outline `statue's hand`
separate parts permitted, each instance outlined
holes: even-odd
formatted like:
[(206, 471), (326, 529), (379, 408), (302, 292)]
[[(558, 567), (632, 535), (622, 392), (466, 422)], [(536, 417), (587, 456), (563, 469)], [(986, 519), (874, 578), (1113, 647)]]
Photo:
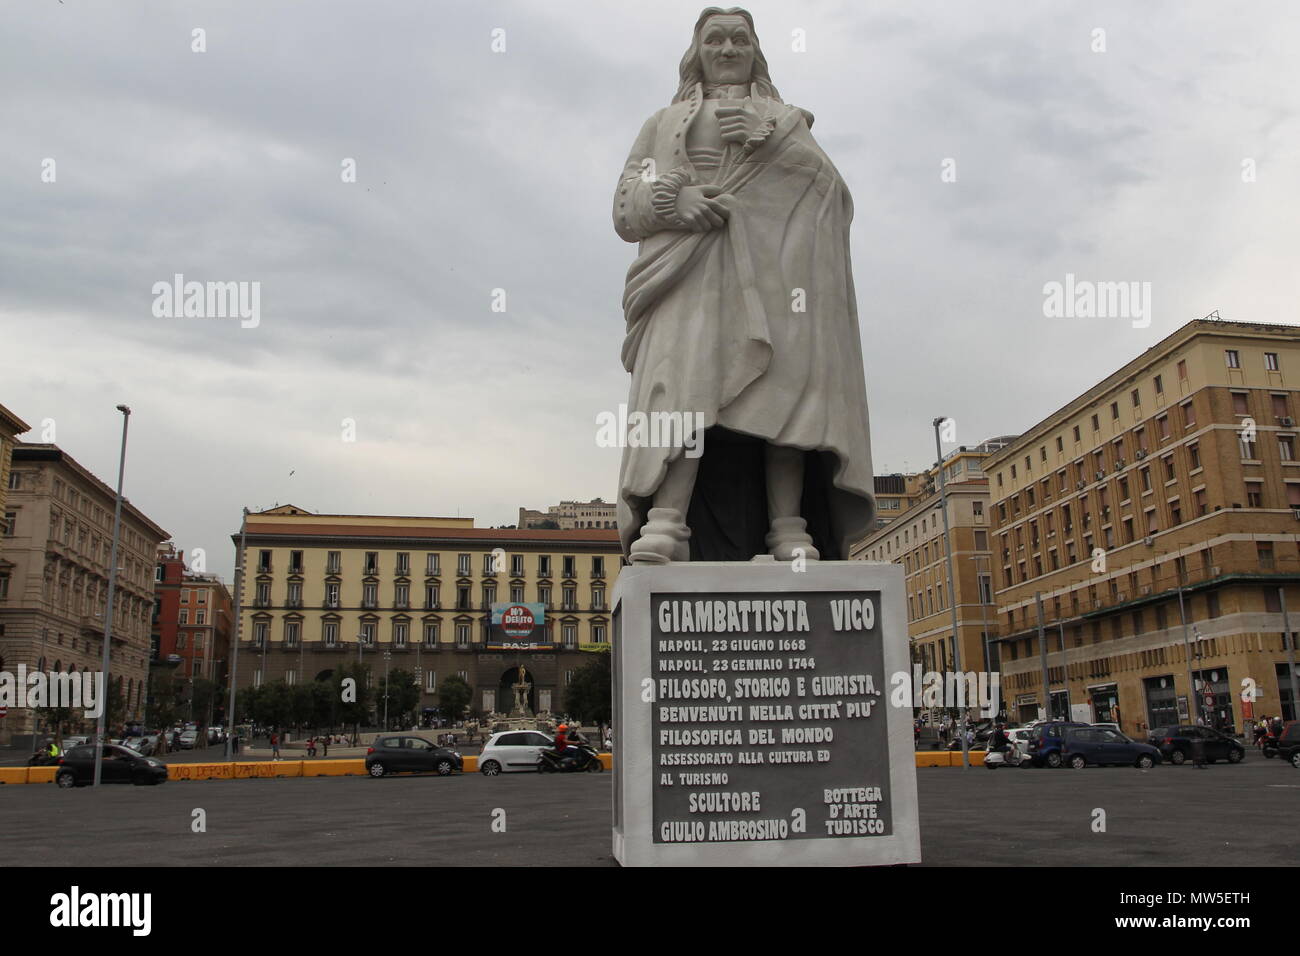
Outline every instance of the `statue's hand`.
[(722, 140), (727, 143), (743, 145), (751, 133), (759, 124), (759, 116), (747, 106), (719, 106), (716, 111), (716, 117)]
[(725, 204), (713, 198), (721, 192), (721, 188), (715, 185), (683, 186), (678, 193), (675, 209), (676, 214), (683, 223), (695, 232), (703, 232), (722, 227), (730, 213)]

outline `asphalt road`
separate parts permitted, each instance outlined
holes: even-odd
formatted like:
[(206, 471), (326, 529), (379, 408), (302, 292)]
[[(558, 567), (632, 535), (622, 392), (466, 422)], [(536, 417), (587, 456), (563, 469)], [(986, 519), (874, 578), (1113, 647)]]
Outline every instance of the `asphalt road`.
[[(115, 786), (62, 791), (52, 786), (0, 786), (0, 853), (12, 864), (98, 866), (134, 865), (519, 865), (610, 866), (611, 774), (538, 775), (529, 773), (488, 778), (475, 773), (458, 777), (337, 778), (172, 782), (156, 787)], [(932, 768), (917, 770), (924, 865), (1294, 866), (1300, 863), (1300, 849), (1287, 835), (1300, 794), (1300, 773), (1283, 762), (1249, 758), (1240, 766), (1125, 768), (1061, 770)], [(206, 833), (191, 831), (194, 809), (206, 812)], [(1105, 832), (1092, 831), (1096, 809), (1105, 810)]]

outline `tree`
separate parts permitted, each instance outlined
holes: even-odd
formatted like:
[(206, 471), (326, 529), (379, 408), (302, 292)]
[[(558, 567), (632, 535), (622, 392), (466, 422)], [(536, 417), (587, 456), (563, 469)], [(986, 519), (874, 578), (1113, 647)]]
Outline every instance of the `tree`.
[(612, 715), (611, 656), (609, 650), (591, 651), (591, 658), (575, 671), (565, 696), (565, 706), (567, 711), (584, 723), (608, 724)]
[(161, 741), (159, 753), (166, 753), (170, 742), (167, 738), (166, 731), (176, 722), (178, 711), (178, 695), (179, 689), (173, 670), (158, 668), (153, 673), (151, 684), (151, 692), (146, 709), (146, 722), (149, 728), (159, 731)]
[(288, 699), (288, 708), (289, 718), (296, 731), (301, 731), (302, 727), (311, 722), (315, 714), (315, 690), (312, 684), (295, 684), (289, 688)]
[(387, 700), (387, 711), (390, 724), (396, 720), (401, 727), (413, 724), (411, 717), (420, 699), (420, 691), (413, 674), (405, 670), (394, 670), (386, 680), (381, 680), (378, 700), (376, 706), (382, 711)]
[(449, 721), (455, 721), (461, 719), (472, 698), (472, 691), (467, 682), (458, 676), (453, 675), (444, 679), (440, 684), (438, 690), (439, 705), (443, 713)]
[(341, 724), (353, 724), (353, 739), (354, 745), (359, 736), (360, 725), (368, 720), (373, 694), (368, 685), (369, 668), (361, 664), (353, 663), (345, 663), (336, 668), (331, 680), (331, 692), (337, 707), (336, 713)]

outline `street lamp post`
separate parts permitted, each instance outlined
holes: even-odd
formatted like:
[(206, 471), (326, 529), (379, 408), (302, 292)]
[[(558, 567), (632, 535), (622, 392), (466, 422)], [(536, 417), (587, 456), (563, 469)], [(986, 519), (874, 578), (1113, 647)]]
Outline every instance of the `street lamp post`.
[[(961, 656), (961, 642), (958, 627), (957, 601), (954, 586), (953, 557), (949, 516), (947, 510), (947, 501), (940, 428), (947, 419), (943, 417), (933, 419), (935, 435), (940, 502), (943, 519), (949, 602), (950, 601), (954, 643), (954, 668), (960, 674), (962, 669)], [(967, 727), (968, 715), (967, 702), (963, 700), (960, 728), (964, 769), (970, 767)]]
[(123, 418), (119, 468), (109, 569), (109, 577), (103, 637), (101, 672), (102, 676), (100, 713), (97, 720), (97, 724), (93, 786), (98, 787), (102, 780), (102, 764), (110, 682), (110, 656), (119, 541), (123, 498), (122, 493), (130, 409), (127, 405), (117, 405), (117, 410), (122, 413)]
[(235, 708), (238, 653), (242, 627), (242, 614), (241, 609), (244, 584), (244, 575), (246, 547), (246, 526), (249, 509), (245, 506), (242, 510), (239, 550), (237, 557), (235, 589), (233, 608), (234, 633), (231, 642), (232, 654), (229, 681), (229, 695), (226, 722), (226, 740), (225, 755), (227, 760), (231, 759), (236, 723), (236, 713)]
[(390, 693), (389, 682), (389, 663), (391, 660), (391, 653), (388, 649), (383, 652), (383, 657), (385, 664), (384, 691), (384, 731), (389, 730), (388, 719), (388, 706)]

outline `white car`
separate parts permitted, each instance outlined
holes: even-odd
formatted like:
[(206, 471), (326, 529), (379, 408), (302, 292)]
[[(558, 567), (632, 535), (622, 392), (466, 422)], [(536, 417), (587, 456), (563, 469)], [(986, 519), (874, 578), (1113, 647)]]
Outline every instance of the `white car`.
[(1005, 731), (1012, 745), (1016, 747), (1022, 754), (1028, 754), (1028, 744), (1033, 731), (1031, 727), (1010, 728)]
[(478, 769), (485, 775), (494, 776), (503, 772), (524, 771), (537, 771), (541, 750), (551, 748), (555, 745), (552, 736), (536, 731), (507, 731), (494, 734), (486, 741), (478, 758)]

